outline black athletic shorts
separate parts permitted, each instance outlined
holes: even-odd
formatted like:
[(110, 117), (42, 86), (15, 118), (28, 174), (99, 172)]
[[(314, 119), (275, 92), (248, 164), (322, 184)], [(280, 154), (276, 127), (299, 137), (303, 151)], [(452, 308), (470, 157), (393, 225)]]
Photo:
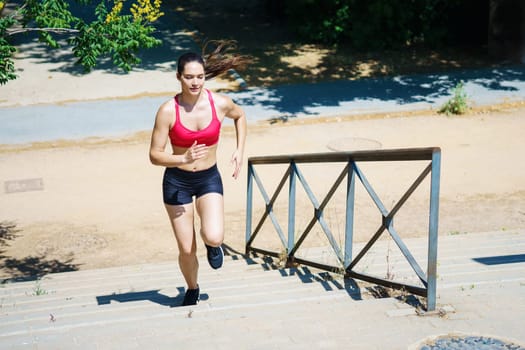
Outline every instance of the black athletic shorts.
[(163, 179), (163, 199), (165, 204), (174, 205), (179, 205), (191, 203), (194, 195), (197, 198), (208, 193), (216, 193), (223, 194), (223, 186), (221, 177), (216, 164), (210, 168), (200, 171), (188, 171), (177, 168), (166, 168)]

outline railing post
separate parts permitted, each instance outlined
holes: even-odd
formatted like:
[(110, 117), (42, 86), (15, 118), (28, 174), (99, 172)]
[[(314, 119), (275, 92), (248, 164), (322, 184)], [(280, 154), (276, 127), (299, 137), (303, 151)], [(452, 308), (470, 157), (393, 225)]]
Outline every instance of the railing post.
[(432, 156), (431, 186), (430, 193), (429, 235), (428, 248), (428, 259), (427, 276), (428, 280), (427, 285), (427, 311), (433, 311), (436, 307), (436, 293), (437, 287), (436, 283), (437, 277), (437, 256), (438, 234), (439, 197), (440, 183), (440, 169), (441, 153), (439, 149), (433, 151)]
[(289, 187), (289, 201), (288, 224), (288, 232), (287, 257), (288, 259), (288, 254), (292, 251), (295, 243), (295, 221), (296, 187), (296, 164), (292, 161), (290, 164)]
[[(246, 217), (246, 233), (245, 231), (246, 242), (250, 241), (252, 226), (252, 218), (253, 196), (253, 166), (251, 162), (248, 162), (247, 177), (247, 194)], [(246, 249), (245, 253), (248, 254), (248, 245), (244, 248)]]
[(345, 238), (344, 259), (344, 269), (346, 270), (352, 261), (353, 237), (354, 215), (355, 191), (355, 175), (354, 171), (353, 162), (349, 160), (348, 164), (347, 183), (346, 206)]

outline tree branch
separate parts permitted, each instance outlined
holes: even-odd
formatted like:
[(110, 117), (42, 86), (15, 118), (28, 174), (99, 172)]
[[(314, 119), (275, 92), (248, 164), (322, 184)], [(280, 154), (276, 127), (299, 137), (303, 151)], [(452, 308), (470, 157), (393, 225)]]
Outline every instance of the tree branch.
[(41, 32), (50, 32), (58, 34), (77, 33), (80, 31), (76, 29), (64, 28), (18, 28), (16, 29), (7, 29), (6, 32), (7, 36), (23, 33), (36, 31)]

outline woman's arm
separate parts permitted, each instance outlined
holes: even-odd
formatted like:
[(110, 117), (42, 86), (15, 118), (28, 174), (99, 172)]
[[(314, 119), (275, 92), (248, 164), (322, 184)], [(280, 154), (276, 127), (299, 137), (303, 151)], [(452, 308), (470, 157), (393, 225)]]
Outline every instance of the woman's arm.
[(237, 146), (231, 158), (231, 162), (234, 167), (234, 171), (232, 176), (237, 179), (243, 162), (245, 143), (247, 132), (247, 124), (245, 114), (242, 108), (236, 104), (228, 97), (224, 96), (225, 106), (225, 116), (233, 119), (236, 131), (236, 142)]

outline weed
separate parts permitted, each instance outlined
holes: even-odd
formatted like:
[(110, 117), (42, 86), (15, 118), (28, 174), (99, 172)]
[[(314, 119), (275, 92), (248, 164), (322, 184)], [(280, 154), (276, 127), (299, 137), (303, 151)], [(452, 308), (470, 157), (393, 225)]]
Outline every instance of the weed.
[(288, 252), (286, 248), (283, 248), (279, 253), (278, 257), (277, 268), (287, 267), (286, 266), (289, 261)]
[(319, 273), (319, 277), (320, 276), (322, 281), (328, 282), (332, 282), (336, 280), (334, 278), (330, 273), (326, 272), (322, 272), (324, 273)]
[(46, 290), (42, 288), (40, 279), (39, 279), (35, 282), (35, 286), (34, 286), (32, 295), (35, 296), (39, 296), (48, 294), (47, 290)]
[(386, 259), (387, 264), (386, 279), (391, 280), (393, 280), (395, 275), (393, 272), (394, 267), (391, 265), (390, 260), (390, 256), (391, 250), (390, 246), (390, 242), (389, 240), (388, 245)]
[(368, 292), (372, 295), (372, 297), (379, 299), (392, 297), (391, 290), (388, 288), (380, 285), (377, 285), (366, 288)]
[(468, 106), (467, 95), (464, 89), (464, 84), (462, 81), (456, 85), (456, 86), (453, 90), (453, 95), (438, 111), (439, 113), (443, 113), (447, 115), (454, 114), (462, 114), (466, 113), (469, 107)]
[(459, 235), (467, 233), (465, 232), (461, 232), (457, 230), (453, 231), (452, 231), (448, 234), (451, 235)]

